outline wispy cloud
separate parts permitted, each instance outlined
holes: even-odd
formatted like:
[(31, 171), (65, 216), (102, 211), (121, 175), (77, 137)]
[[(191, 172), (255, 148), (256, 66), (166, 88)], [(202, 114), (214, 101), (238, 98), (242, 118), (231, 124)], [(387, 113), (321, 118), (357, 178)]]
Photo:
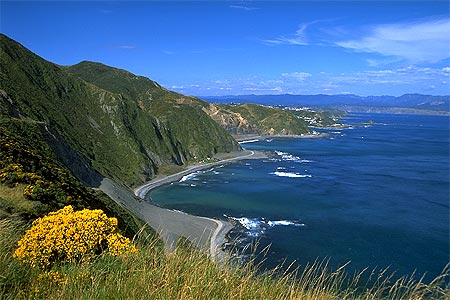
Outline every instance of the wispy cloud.
[(302, 45), (309, 45), (308, 40), (306, 36), (306, 31), (309, 26), (315, 23), (317, 23), (317, 21), (312, 21), (314, 22), (304, 23), (299, 25), (297, 30), (294, 34), (286, 35), (282, 35), (274, 39), (269, 39), (263, 40), (264, 43), (269, 44), (281, 44)]
[(247, 88), (243, 88), (244, 91), (259, 92), (276, 92), (280, 93), (284, 91), (283, 90), (282, 88), (277, 86), (278, 87), (268, 88), (257, 88), (251, 87)]
[(366, 34), (361, 38), (337, 42), (336, 45), (359, 52), (377, 53), (386, 56), (391, 56), (414, 63), (435, 63), (441, 61), (450, 57), (450, 19), (446, 18), (438, 18), (433, 20), (423, 20), (412, 22), (406, 22), (391, 24), (384, 24), (372, 26)]
[(291, 73), (283, 73), (280, 75), (284, 78), (288, 79), (292, 79), (296, 81), (303, 81), (312, 76), (312, 74), (305, 72), (293, 72)]
[(419, 93), (450, 94), (449, 81), (450, 67), (436, 68), (428, 68), (411, 65), (406, 67), (378, 70), (364, 70), (352, 72), (336, 73), (322, 72), (313, 74), (305, 72), (285, 72), (271, 78), (263, 78), (255, 76), (250, 77), (215, 80), (172, 86), (172, 88), (185, 93), (197, 95), (252, 94), (280, 94), (284, 93), (297, 94), (333, 94), (350, 93), (362, 95), (378, 95), (387, 94), (398, 95), (417, 92)]
[(346, 83), (361, 83), (369, 85), (378, 85), (380, 84), (393, 85), (397, 84), (414, 86), (429, 82), (430, 83), (434, 82), (439, 83), (447, 83), (450, 68), (446, 67), (439, 69), (423, 67), (419, 67), (412, 65), (406, 67), (373, 71), (372, 70), (349, 73), (345, 73), (333, 76), (332, 79), (337, 82)]
[(168, 55), (172, 55), (176, 54), (176, 52), (167, 50), (161, 50), (162, 53)]
[(133, 45), (128, 45), (124, 44), (126, 45), (119, 45), (115, 46), (115, 48), (122, 49), (134, 49), (137, 47)]
[(247, 6), (241, 5), (230, 5), (229, 7), (233, 9), (239, 9), (249, 11), (255, 10), (259, 10), (261, 8)]

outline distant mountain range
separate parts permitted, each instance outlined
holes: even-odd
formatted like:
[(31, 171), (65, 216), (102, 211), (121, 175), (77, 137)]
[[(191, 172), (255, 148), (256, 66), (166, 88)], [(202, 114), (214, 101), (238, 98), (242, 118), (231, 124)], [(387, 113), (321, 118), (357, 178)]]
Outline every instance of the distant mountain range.
[(226, 96), (207, 96), (202, 98), (210, 102), (221, 103), (251, 103), (276, 106), (296, 106), (319, 107), (330, 107), (357, 112), (381, 112), (404, 113), (419, 113), (450, 114), (450, 95), (444, 96), (437, 96), (418, 94), (406, 94), (398, 97), (390, 96), (370, 96), (364, 97), (351, 94), (327, 95), (320, 94), (318, 95), (299, 95), (283, 94), (281, 95), (248, 95)]

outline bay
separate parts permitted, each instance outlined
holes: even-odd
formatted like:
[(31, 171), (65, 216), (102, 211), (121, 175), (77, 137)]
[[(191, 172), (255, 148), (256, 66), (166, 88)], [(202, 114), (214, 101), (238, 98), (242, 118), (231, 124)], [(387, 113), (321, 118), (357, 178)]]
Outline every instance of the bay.
[(275, 138), (241, 145), (248, 149), (268, 151), (270, 158), (262, 160), (246, 160), (200, 172), (186, 180), (159, 188), (147, 195), (151, 201), (163, 207), (180, 210), (193, 214), (230, 220), (238, 225), (230, 235), (240, 247), (252, 242), (259, 241), (261, 248), (270, 245), (263, 267), (272, 268), (285, 260), (289, 262), (295, 260), (297, 264), (304, 265), (317, 259), (330, 259), (330, 266), (335, 269), (351, 260), (347, 269), (351, 272), (366, 268), (384, 268), (388, 266), (399, 275), (406, 275), (416, 271), (417, 276), (427, 273), (427, 278), (438, 276), (449, 260), (449, 117), (441, 116), (364, 114), (351, 114), (342, 121), (350, 126), (346, 128), (322, 130), (330, 135), (324, 139)]

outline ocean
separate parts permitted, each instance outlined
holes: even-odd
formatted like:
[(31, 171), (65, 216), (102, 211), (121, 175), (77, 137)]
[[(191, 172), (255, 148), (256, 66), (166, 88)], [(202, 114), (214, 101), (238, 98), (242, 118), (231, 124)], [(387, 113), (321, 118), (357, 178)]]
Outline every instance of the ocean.
[(263, 266), (271, 269), (285, 260), (303, 266), (316, 260), (329, 259), (329, 266), (334, 269), (349, 262), (347, 269), (350, 273), (367, 268), (389, 268), (399, 276), (412, 274), (415, 270), (418, 277), (426, 273), (427, 279), (437, 276), (449, 261), (449, 116), (368, 114), (351, 114), (342, 120), (349, 127), (341, 129), (321, 129), (328, 137), (314, 139), (276, 138), (241, 144), (246, 149), (267, 151), (269, 158), (260, 160), (244, 160), (192, 174), (175, 183), (153, 190), (147, 197), (157, 205), (198, 215), (228, 220), (237, 225), (230, 235), (238, 248), (257, 241), (261, 249), (270, 244)]

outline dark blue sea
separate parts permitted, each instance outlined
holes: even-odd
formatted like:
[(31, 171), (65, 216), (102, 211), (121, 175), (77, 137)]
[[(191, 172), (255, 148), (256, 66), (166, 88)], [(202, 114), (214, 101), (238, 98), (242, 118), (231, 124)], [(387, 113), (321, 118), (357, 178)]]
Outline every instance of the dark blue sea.
[(271, 244), (264, 266), (270, 268), (286, 259), (288, 263), (294, 260), (300, 265), (323, 259), (330, 259), (330, 267), (336, 268), (350, 261), (347, 270), (351, 272), (367, 268), (384, 268), (388, 266), (399, 275), (406, 275), (416, 271), (417, 276), (427, 273), (427, 279), (439, 275), (449, 260), (449, 116), (366, 114), (351, 114), (341, 121), (352, 126), (342, 129), (323, 130), (329, 137), (314, 139), (278, 138), (242, 144), (244, 148), (268, 151), (269, 158), (261, 160), (245, 160), (193, 174), (184, 178), (179, 182), (156, 189), (149, 195), (152, 201), (160, 206), (183, 211), (188, 213), (230, 220), (237, 225), (231, 234), (239, 247), (258, 240), (262, 247)]

